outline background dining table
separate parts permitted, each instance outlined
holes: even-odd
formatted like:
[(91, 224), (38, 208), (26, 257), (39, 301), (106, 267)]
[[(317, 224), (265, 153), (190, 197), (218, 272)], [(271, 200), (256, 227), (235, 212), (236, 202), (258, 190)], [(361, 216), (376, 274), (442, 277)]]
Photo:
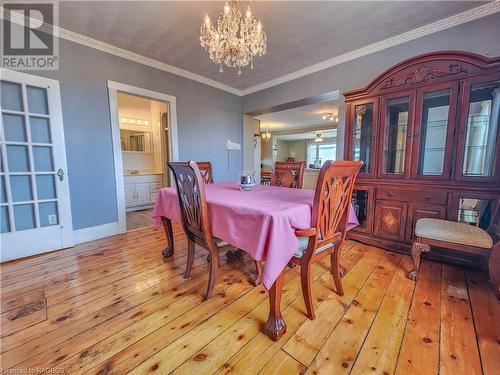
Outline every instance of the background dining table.
[[(205, 184), (205, 188), (212, 234), (249, 254), (255, 260), (265, 262), (263, 273), (263, 284), (271, 293), (281, 293), (282, 272), (294, 255), (299, 246), (299, 242), (295, 234), (295, 229), (306, 229), (310, 227), (312, 209), (315, 190), (256, 185), (251, 191), (241, 191), (239, 185), (234, 183)], [(158, 226), (163, 222), (169, 245), (163, 254), (170, 257), (174, 250), (171, 221), (181, 222), (177, 193), (175, 188), (162, 188), (159, 193), (152, 214), (153, 219)], [(349, 215), (349, 229), (359, 224), (351, 205)], [(274, 320), (281, 317), (279, 306), (275, 307), (279, 317), (271, 310), (269, 319)], [(267, 332), (273, 339), (277, 339), (274, 334)], [(275, 283), (279, 284), (277, 289)]]

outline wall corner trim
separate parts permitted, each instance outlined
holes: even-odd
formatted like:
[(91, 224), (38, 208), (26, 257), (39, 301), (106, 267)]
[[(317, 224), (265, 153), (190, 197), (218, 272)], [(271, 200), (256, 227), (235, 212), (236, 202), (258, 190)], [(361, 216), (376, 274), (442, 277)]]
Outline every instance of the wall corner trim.
[(114, 222), (97, 226), (80, 229), (73, 231), (74, 237), (74, 241), (75, 245), (81, 243), (88, 242), (96, 240), (115, 235), (120, 233), (120, 228), (118, 222)]

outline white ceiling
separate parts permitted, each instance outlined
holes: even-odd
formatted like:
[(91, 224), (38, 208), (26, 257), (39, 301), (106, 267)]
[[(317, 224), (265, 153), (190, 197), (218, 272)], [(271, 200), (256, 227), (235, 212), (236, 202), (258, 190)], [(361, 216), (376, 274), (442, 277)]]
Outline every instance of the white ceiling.
[(267, 130), (272, 133), (277, 132), (312, 129), (315, 128), (336, 127), (337, 123), (322, 119), (323, 115), (331, 113), (336, 117), (338, 114), (338, 100), (333, 100), (309, 105), (272, 113), (261, 115), (254, 117), (260, 120), (260, 127), (262, 131)]
[(237, 75), (234, 70), (227, 69), (222, 74), (218, 72), (218, 67), (211, 63), (206, 52), (199, 44), (199, 28), (206, 13), (214, 20), (222, 10), (223, 2), (203, 1), (60, 1), (60, 27), (84, 35), (211, 79), (239, 90), (243, 90), (264, 83), (384, 39), (389, 38), (481, 5), (486, 2), (466, 1), (349, 1), (341, 2), (309, 1), (254, 1), (241, 3), (243, 8), (250, 4), (254, 15), (261, 20), (268, 37), (268, 54), (256, 59), (254, 71), (244, 70), (242, 75)]

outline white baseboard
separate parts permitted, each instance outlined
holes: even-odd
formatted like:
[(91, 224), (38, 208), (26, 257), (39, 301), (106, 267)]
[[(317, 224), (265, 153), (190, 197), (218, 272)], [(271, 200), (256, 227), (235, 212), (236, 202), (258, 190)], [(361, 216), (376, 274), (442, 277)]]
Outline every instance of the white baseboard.
[(120, 233), (119, 222), (114, 222), (110, 223), (92, 227), (75, 230), (73, 231), (74, 237), (74, 243), (78, 244), (95, 240), (115, 235)]

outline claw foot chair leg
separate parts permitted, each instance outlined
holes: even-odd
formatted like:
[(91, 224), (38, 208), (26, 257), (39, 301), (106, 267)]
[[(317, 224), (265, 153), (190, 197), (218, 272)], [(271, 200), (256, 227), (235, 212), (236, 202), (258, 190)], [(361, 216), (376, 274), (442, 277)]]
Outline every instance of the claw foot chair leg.
[(162, 252), (163, 257), (167, 258), (172, 256), (174, 252), (174, 246), (173, 233), (171, 220), (167, 218), (163, 217), (162, 218), (162, 223), (164, 231), (166, 236), (167, 242), (167, 246)]
[(419, 270), (421, 253), (424, 252), (430, 252), (430, 246), (426, 244), (417, 241), (420, 239), (418, 239), (412, 244), (411, 253), (411, 257), (413, 262), (413, 266), (414, 266), (413, 270), (408, 273), (408, 278), (412, 280), (416, 281), (418, 277), (418, 272)]
[(280, 307), (283, 284), (283, 271), (278, 277), (272, 287), (269, 291), (270, 310), (268, 319), (263, 329), (264, 333), (272, 339), (272, 340), (277, 341), (285, 334), (287, 329), (286, 324), (281, 314)]

